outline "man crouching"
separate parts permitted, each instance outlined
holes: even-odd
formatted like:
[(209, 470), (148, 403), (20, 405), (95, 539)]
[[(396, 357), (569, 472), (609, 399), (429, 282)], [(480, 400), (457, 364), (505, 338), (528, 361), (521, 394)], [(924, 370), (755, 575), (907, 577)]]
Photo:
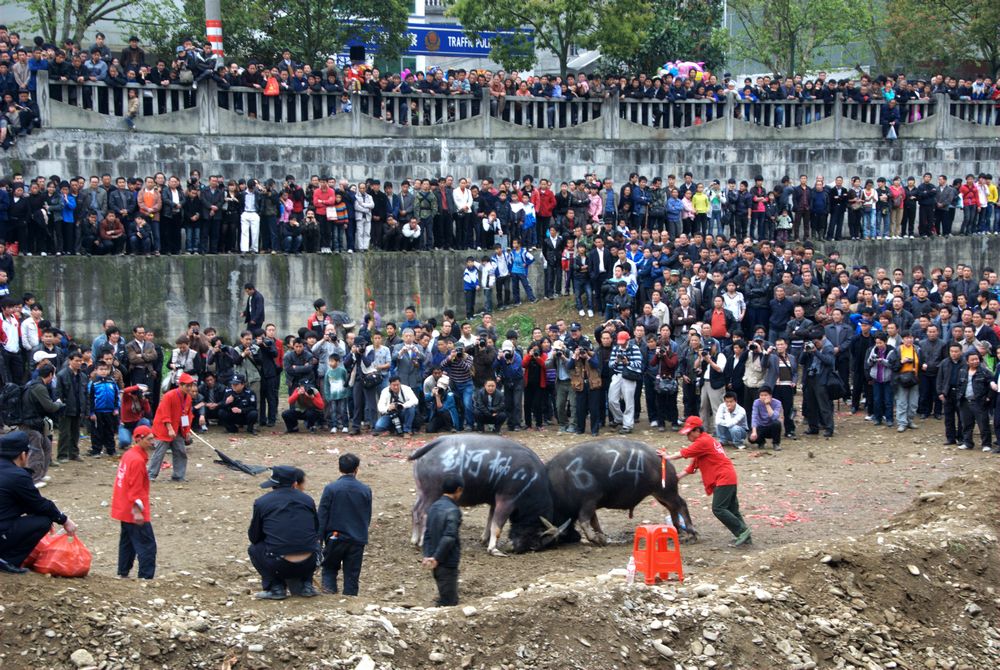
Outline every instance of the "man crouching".
[(248, 533), (251, 544), (248, 551), (252, 564), (261, 576), (263, 590), (254, 596), (258, 599), (282, 600), (288, 596), (288, 589), (294, 595), (309, 597), (319, 595), (312, 582), (317, 563), (319, 543), (319, 524), (315, 501), (305, 493), (305, 473), (301, 469), (290, 466), (273, 466), (271, 477), (260, 486), (274, 489), (254, 501), (253, 514)]

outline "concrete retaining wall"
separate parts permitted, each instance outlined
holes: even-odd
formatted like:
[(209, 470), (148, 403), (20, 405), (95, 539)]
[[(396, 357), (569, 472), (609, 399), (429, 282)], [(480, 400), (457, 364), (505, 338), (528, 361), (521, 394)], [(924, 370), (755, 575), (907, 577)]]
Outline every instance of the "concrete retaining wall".
[(560, 180), (579, 177), (589, 171), (612, 177), (620, 185), (633, 170), (651, 176), (692, 172), (697, 180), (730, 177), (749, 180), (761, 173), (769, 185), (784, 175), (815, 174), (871, 177), (930, 173), (952, 175), (995, 171), (1000, 159), (1000, 142), (985, 140), (901, 140), (894, 144), (869, 140), (796, 140), (792, 136), (771, 141), (643, 140), (553, 139), (494, 140), (442, 138), (327, 138), (275, 136), (249, 137), (179, 135), (166, 142), (163, 135), (101, 131), (44, 129), (18, 141), (6, 156), (5, 174), (18, 169), (27, 176), (111, 174), (129, 176), (151, 175), (159, 171), (184, 177), (193, 169), (232, 177), (281, 178), (290, 173), (300, 179), (324, 173), (357, 181), (373, 176), (399, 183), (400, 179), (451, 174), (475, 179), (536, 175)]
[[(240, 315), (245, 300), (242, 285), (252, 280), (265, 297), (266, 316), (285, 334), (304, 326), (314, 300), (321, 296), (335, 309), (343, 309), (356, 319), (363, 313), (365, 300), (375, 299), (378, 311), (385, 317), (399, 318), (407, 305), (416, 304), (422, 317), (439, 316), (445, 308), (453, 308), (461, 318), (464, 312), (461, 278), (465, 252), (422, 252), (401, 254), (379, 253), (345, 255), (259, 256), (108, 257), (17, 258), (14, 292), (34, 291), (53, 321), (74, 334), (95, 335), (105, 315), (125, 325), (141, 322), (171, 337), (183, 331), (189, 318), (197, 318), (205, 325), (211, 324), (229, 336), (241, 329)], [(949, 239), (827, 243), (818, 245), (821, 251), (839, 250), (847, 265), (863, 263), (870, 267), (909, 268), (918, 263), (931, 267), (962, 262), (977, 268), (1000, 264), (1000, 236), (954, 237)], [(541, 260), (531, 266), (531, 284), (540, 292), (542, 285)]]

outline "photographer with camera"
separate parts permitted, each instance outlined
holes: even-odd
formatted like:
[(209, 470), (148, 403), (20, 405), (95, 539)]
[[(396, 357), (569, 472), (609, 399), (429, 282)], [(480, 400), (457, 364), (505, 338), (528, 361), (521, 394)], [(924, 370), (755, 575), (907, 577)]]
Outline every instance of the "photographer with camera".
[(481, 330), (477, 335), (472, 352), (473, 365), (472, 372), (473, 384), (475, 389), (482, 389), (488, 380), (495, 380), (494, 363), (497, 358), (497, 351), (494, 345), (494, 337)]
[(506, 405), (503, 392), (498, 386), (495, 379), (488, 379), (483, 386), (474, 393), (474, 419), (477, 432), (483, 432), (485, 428), (489, 432), (500, 434), (503, 423), (508, 419), (504, 409)]
[(276, 330), (275, 324), (267, 324), (264, 329), (254, 330), (254, 336), (261, 355), (261, 376), (259, 400), (260, 404), (259, 410), (260, 426), (274, 426), (276, 422), (278, 405), (278, 390), (281, 360), (277, 343), (274, 337)]
[[(616, 343), (611, 352), (610, 366), (612, 374), (608, 397), (608, 406), (612, 416), (613, 423), (621, 426), (619, 433), (624, 434), (631, 434), (634, 424), (634, 401), (636, 384), (642, 381), (644, 363), (640, 349), (625, 330), (617, 334)], [(625, 408), (623, 413), (621, 406), (623, 400)]]
[(719, 342), (713, 338), (706, 338), (694, 362), (694, 372), (701, 380), (700, 416), (706, 429), (710, 433), (714, 432), (714, 421), (716, 409), (723, 401), (727, 383), (725, 372), (727, 364), (726, 356), (719, 351)]
[(817, 326), (807, 334), (809, 339), (804, 342), (801, 363), (805, 376), (803, 387), (803, 413), (809, 425), (806, 435), (818, 435), (821, 428), (825, 437), (832, 438), (834, 430), (833, 403), (831, 396), (831, 380), (836, 376), (835, 367), (836, 361), (832, 346), (825, 336), (822, 326)]
[(787, 341), (780, 336), (774, 343), (774, 350), (768, 358), (765, 379), (765, 386), (772, 388), (776, 399), (781, 403), (784, 411), (784, 437), (796, 440), (795, 423), (794, 399), (799, 379), (799, 362), (797, 358), (789, 353)]
[(536, 431), (543, 431), (545, 409), (548, 398), (547, 393), (547, 387), (546, 362), (550, 354), (548, 348), (548, 340), (541, 340), (539, 334), (538, 339), (534, 339), (529, 346), (522, 360), (522, 366), (524, 370), (524, 416), (526, 427), (530, 428), (534, 419)]
[(655, 403), (654, 407), (655, 411), (650, 411), (650, 421), (656, 421), (659, 432), (665, 432), (668, 424), (676, 430), (680, 425), (677, 409), (677, 398), (678, 386), (676, 378), (676, 374), (679, 363), (679, 359), (669, 335), (669, 329), (649, 348), (649, 364), (648, 369), (655, 375), (653, 383), (653, 393), (648, 396), (648, 403)]
[(281, 414), (286, 427), (286, 433), (299, 433), (298, 421), (304, 421), (309, 432), (315, 432), (316, 426), (322, 424), (325, 405), (321, 393), (310, 380), (303, 380), (294, 390), (288, 399), (289, 408)]
[(255, 397), (259, 397), (261, 389), (261, 367), (263, 363), (263, 354), (259, 344), (254, 339), (252, 332), (248, 330), (242, 332), (240, 336), (240, 343), (234, 349), (240, 358), (236, 366), (235, 372), (243, 376), (246, 384)]
[(436, 366), (424, 382), (424, 395), (425, 403), (428, 409), (427, 413), (426, 432), (431, 433), (443, 432), (447, 430), (453, 432), (457, 431), (460, 421), (454, 397), (450, 389), (450, 381), (447, 375), (444, 375), (442, 369)]
[(398, 376), (391, 376), (388, 385), (380, 394), (377, 405), (379, 417), (375, 424), (372, 436), (378, 436), (387, 431), (391, 425), (394, 433), (398, 436), (412, 437), (412, 427), (418, 402), (414, 393), (410, 387), (402, 384)]
[(503, 391), (506, 403), (505, 409), (508, 419), (508, 430), (517, 431), (522, 430), (523, 404), (523, 399), (525, 387), (525, 379), (522, 364), (522, 357), (512, 341), (508, 339), (502, 345), (493, 367)]
[(740, 400), (745, 411), (750, 412), (759, 395), (759, 389), (764, 386), (769, 356), (775, 349), (762, 336), (755, 336), (747, 345), (747, 354), (744, 366), (743, 379), (743, 396)]
[[(473, 399), (474, 389), (472, 381), (472, 356), (466, 353), (464, 345), (457, 344), (449, 353), (442, 363), (442, 368), (451, 381), (451, 386), (456, 396), (456, 402), (459, 406), (465, 430), (474, 430), (473, 411)], [(461, 429), (462, 425), (455, 427)]]
[[(579, 343), (569, 353), (568, 367), (570, 374), (570, 384), (574, 393), (575, 413), (575, 433), (584, 434), (588, 413), (590, 418), (592, 436), (597, 436), (603, 423), (602, 363), (600, 354), (586, 338), (580, 338)], [(572, 329), (580, 324), (573, 324)]]
[(322, 380), (325, 375), (330, 355), (337, 354), (342, 358), (347, 354), (343, 343), (339, 338), (335, 325), (331, 322), (323, 326), (323, 330), (321, 338), (316, 341), (311, 350), (313, 356), (317, 361), (316, 376), (318, 380)]
[(571, 379), (571, 374), (569, 366), (573, 353), (568, 350), (565, 343), (557, 339), (552, 343), (551, 352), (547, 358), (545, 364), (547, 369), (556, 370), (555, 405), (556, 417), (560, 427), (558, 432), (576, 433), (575, 410), (575, 398), (572, 392)]

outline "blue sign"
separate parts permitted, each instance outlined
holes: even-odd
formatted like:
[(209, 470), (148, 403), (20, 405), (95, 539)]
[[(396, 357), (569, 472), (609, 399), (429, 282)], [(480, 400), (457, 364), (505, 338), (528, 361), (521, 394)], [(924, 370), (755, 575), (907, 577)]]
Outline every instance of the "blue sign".
[[(489, 57), (492, 40), (510, 38), (516, 33), (508, 32), (481, 32), (470, 38), (461, 26), (454, 24), (417, 24), (409, 23), (407, 30), (410, 40), (409, 54), (416, 55), (472, 57)], [(532, 40), (530, 31), (522, 31), (530, 43)]]
[[(481, 32), (470, 38), (459, 24), (429, 24), (407, 23), (407, 35), (410, 45), (406, 53), (410, 55), (440, 56), (447, 57), (488, 57), (492, 47), (492, 41), (509, 39), (517, 33), (511, 32)], [(377, 51), (376, 45), (364, 43), (360, 40), (348, 40), (348, 46), (362, 44), (371, 51)], [(530, 30), (519, 31), (527, 40), (529, 50), (533, 48), (533, 38)]]

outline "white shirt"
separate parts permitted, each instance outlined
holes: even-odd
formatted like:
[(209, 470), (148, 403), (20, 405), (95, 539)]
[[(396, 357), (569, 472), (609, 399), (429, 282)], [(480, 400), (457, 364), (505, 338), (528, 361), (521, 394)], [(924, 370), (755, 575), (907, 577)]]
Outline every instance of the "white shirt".
[(715, 416), (715, 425), (730, 428), (736, 426), (747, 428), (747, 418), (746, 413), (743, 407), (737, 403), (733, 412), (730, 412), (724, 401), (717, 409)]
[(20, 349), (20, 339), (18, 322), (15, 317), (12, 317), (3, 319), (2, 328), (6, 337), (6, 341), (3, 346), (5, 350), (11, 353), (18, 353)]
[[(727, 360), (725, 354), (720, 353), (717, 360), (715, 361), (718, 366), (723, 370), (725, 369)], [(702, 364), (704, 365), (703, 379), (707, 381), (710, 379), (710, 374), (713, 369), (707, 362)]]
[[(400, 384), (400, 390), (398, 398), (404, 408), (416, 407), (417, 403), (417, 399), (410, 387), (406, 385)], [(379, 413), (384, 414), (388, 413), (392, 395), (390, 387), (386, 386), (382, 391), (378, 400), (377, 407)]]
[(456, 210), (460, 213), (467, 211), (471, 211), (472, 201), (471, 189), (465, 189), (464, 192), (461, 188), (453, 189), (453, 199), (455, 204)]

